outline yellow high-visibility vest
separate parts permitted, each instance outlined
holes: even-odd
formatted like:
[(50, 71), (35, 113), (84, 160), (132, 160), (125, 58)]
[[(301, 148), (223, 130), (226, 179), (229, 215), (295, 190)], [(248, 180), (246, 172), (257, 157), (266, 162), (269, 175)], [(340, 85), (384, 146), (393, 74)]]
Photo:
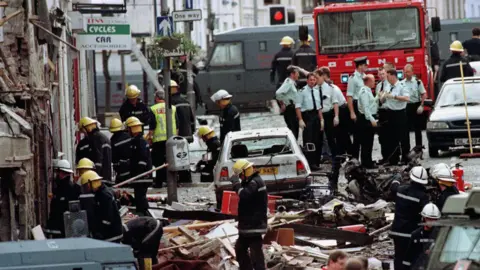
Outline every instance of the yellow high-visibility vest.
[[(156, 127), (154, 131), (152, 141), (153, 143), (167, 140), (166, 117), (165, 103), (161, 102), (163, 103), (158, 103), (150, 107), (152, 111), (155, 116), (156, 123)], [(172, 105), (172, 134), (176, 135), (177, 131), (176, 122), (176, 107)]]

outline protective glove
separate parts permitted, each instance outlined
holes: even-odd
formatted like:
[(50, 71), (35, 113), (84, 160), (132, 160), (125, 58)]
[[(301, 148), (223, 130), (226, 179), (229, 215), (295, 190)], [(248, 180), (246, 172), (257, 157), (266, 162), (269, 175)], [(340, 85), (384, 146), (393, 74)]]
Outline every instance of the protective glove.
[(306, 126), (305, 122), (302, 120), (300, 120), (299, 123), (299, 127), (302, 129), (304, 129)]
[(234, 176), (230, 177), (229, 181), (233, 184), (231, 185), (234, 185), (240, 182), (239, 177), (238, 175), (232, 175)]
[(334, 126), (338, 126), (339, 124), (339, 117), (337, 116), (335, 116), (333, 120), (333, 122)]
[(321, 119), (320, 126), (321, 126), (320, 130), (323, 131), (324, 129), (324, 119)]
[(373, 127), (377, 127), (377, 120), (374, 120), (370, 121), (372, 126)]
[(424, 107), (425, 106), (421, 105), (417, 108), (416, 113), (420, 115), (421, 114), (424, 112)]
[(394, 99), (395, 97), (393, 94), (389, 93), (385, 93), (384, 96), (385, 99)]

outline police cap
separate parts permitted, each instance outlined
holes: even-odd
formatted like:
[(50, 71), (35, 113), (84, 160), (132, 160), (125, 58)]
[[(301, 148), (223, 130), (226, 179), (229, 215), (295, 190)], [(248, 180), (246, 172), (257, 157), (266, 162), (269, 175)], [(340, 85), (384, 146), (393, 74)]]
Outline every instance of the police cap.
[(367, 56), (362, 56), (364, 57), (359, 57), (354, 59), (354, 61), (356, 65), (360, 65), (367, 64)]

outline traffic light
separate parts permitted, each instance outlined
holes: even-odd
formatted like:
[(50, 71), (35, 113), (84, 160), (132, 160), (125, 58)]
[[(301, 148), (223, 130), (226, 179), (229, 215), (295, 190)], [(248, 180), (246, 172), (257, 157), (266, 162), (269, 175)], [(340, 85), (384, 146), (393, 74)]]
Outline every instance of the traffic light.
[(281, 25), (289, 23), (295, 23), (295, 11), (293, 10), (289, 10), (284, 6), (269, 6), (270, 21), (270, 25)]

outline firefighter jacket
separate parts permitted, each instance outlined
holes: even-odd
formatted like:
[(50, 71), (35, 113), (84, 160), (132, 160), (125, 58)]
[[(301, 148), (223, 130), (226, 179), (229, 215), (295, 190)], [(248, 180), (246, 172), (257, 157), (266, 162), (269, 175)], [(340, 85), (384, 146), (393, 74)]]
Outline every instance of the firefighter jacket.
[(133, 116), (137, 117), (140, 121), (146, 125), (150, 122), (149, 121), (150, 114), (148, 106), (140, 99), (138, 99), (136, 104), (135, 106), (130, 103), (128, 99), (126, 99), (120, 108), (119, 112), (121, 119), (122, 122), (125, 122), (129, 117)]
[(422, 269), (428, 261), (429, 252), (433, 246), (435, 241), (438, 230), (434, 228), (428, 229), (430, 230), (425, 230), (424, 226), (421, 226), (414, 231), (411, 235), (410, 243), (407, 250), (406, 259), (403, 263), (407, 267), (411, 269)]
[(211, 152), (211, 159), (205, 162), (202, 161), (205, 166), (201, 171), (201, 181), (204, 182), (213, 181), (213, 171), (217, 161), (220, 152), (221, 146), (220, 140), (215, 136), (206, 141), (207, 149), (207, 154)]
[(282, 84), (289, 75), (287, 71), (287, 67), (291, 65), (292, 61), (293, 54), (294, 54), (291, 48), (282, 48), (274, 57), (271, 64), (270, 77), (271, 82), (274, 83), (275, 81), (275, 73), (277, 73), (278, 77), (278, 82)]
[(238, 207), (238, 223), (239, 235), (265, 234), (267, 231), (267, 214), (268, 200), (266, 186), (260, 175), (256, 172), (245, 181), (233, 183), (233, 190), (238, 193), (239, 198)]
[(232, 131), (239, 131), (241, 130), (240, 121), (240, 114), (238, 110), (235, 106), (230, 103), (223, 110), (220, 116), (220, 141), (223, 142), (226, 135), (227, 134)]
[[(130, 167), (131, 177), (135, 177), (152, 169), (152, 163), (151, 158), (150, 149), (148, 144), (141, 133), (132, 138), (131, 145), (131, 151), (132, 155), (130, 161)], [(147, 179), (148, 175), (134, 181), (133, 184), (137, 184), (144, 183), (149, 184), (153, 181), (151, 179)]]
[(141, 251), (143, 246), (150, 246), (152, 241), (159, 241), (163, 232), (162, 223), (158, 220), (151, 217), (139, 217), (129, 221), (123, 225), (123, 238), (122, 243), (125, 244), (130, 245), (134, 251)]
[(94, 221), (88, 224), (94, 226), (90, 228), (92, 235), (94, 239), (102, 240), (110, 242), (115, 242), (119, 243), (122, 238), (122, 223), (117, 204), (112, 189), (102, 184), (99, 189), (94, 192), (94, 196), (96, 204), (94, 210)]
[(450, 186), (452, 187), (447, 187), (445, 190), (441, 191), (441, 192), (436, 202), (435, 203), (440, 210), (441, 211), (448, 197), (459, 194), (459, 193), (458, 189), (454, 186)]
[[(153, 135), (152, 142), (154, 143), (168, 140), (167, 139), (166, 114), (165, 108), (165, 104), (163, 101), (151, 106), (151, 112), (150, 127), (149, 125), (150, 130), (153, 130)], [(177, 134), (177, 119), (176, 107), (172, 105), (171, 109), (172, 115), (172, 130), (173, 134)]]
[(98, 129), (95, 129), (88, 135), (90, 143), (90, 147), (93, 149), (92, 161), (95, 165), (95, 171), (103, 178), (104, 182), (112, 182), (112, 173), (111, 169), (112, 159), (111, 144), (109, 139)]
[(130, 161), (131, 151), (130, 146), (131, 138), (129, 134), (125, 131), (120, 131), (113, 133), (111, 138), (112, 154), (112, 159), (113, 167), (117, 175), (116, 176), (117, 179), (128, 179), (130, 175)]
[(193, 134), (195, 131), (195, 118), (191, 107), (188, 101), (179, 94), (181, 93), (177, 93), (171, 96), (171, 104), (176, 107), (176, 113), (178, 120), (177, 126), (178, 130), (178, 135), (183, 137), (187, 137), (189, 140), (189, 142), (193, 142)]
[[(292, 58), (292, 64), (296, 66), (298, 66), (310, 72), (315, 70), (317, 66), (316, 54), (314, 50), (308, 45), (301, 45), (299, 49), (295, 52)], [(301, 73), (299, 81), (306, 81), (306, 76), (302, 74)]]
[(421, 216), (420, 214), (423, 208), (429, 201), (425, 186), (415, 182), (408, 184), (399, 186), (398, 181), (393, 181), (391, 188), (395, 198), (395, 216), (390, 234), (391, 236), (398, 237), (410, 238), (412, 232), (416, 229), (421, 221)]
[(81, 139), (77, 145), (75, 154), (76, 156), (76, 162), (74, 163), (78, 164), (79, 160), (80, 160), (83, 158), (87, 158), (91, 160), (93, 160), (93, 151), (90, 145), (90, 143), (87, 135), (83, 139)]
[(467, 59), (463, 57), (458, 54), (452, 54), (449, 59), (448, 59), (443, 63), (441, 68), (440, 71), (441, 73), (440, 78), (440, 82), (443, 83), (450, 79), (454, 78), (461, 77), (460, 66), (460, 62), (462, 62), (463, 71), (464, 77), (469, 77), (474, 76), (474, 72)]
[(69, 202), (72, 201), (78, 200), (81, 192), (79, 185), (75, 184), (71, 181), (70, 176), (63, 179), (55, 179), (55, 187), (53, 190), (53, 197), (50, 203), (50, 210), (49, 217), (47, 223), (47, 228), (45, 232), (49, 233), (55, 238), (61, 238), (65, 237), (64, 218), (64, 212), (69, 211)]

